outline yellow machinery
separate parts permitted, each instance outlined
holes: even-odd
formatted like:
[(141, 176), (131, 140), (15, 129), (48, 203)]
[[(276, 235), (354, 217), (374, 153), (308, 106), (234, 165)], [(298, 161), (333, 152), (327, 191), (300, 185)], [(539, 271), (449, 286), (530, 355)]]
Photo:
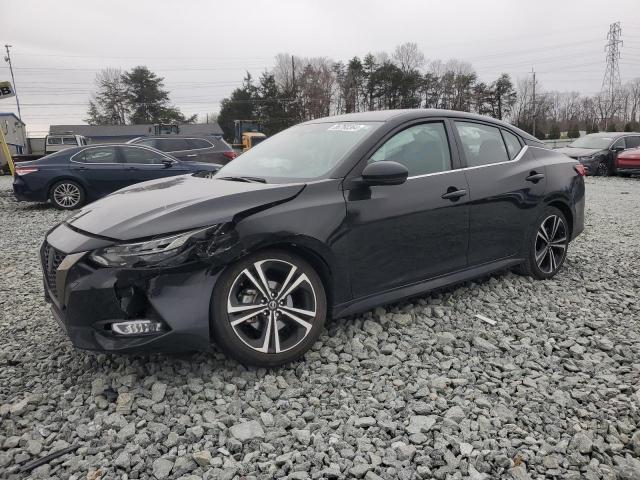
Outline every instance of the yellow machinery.
[(265, 134), (262, 131), (262, 125), (260, 121), (256, 120), (234, 120), (234, 137), (233, 148), (240, 149), (244, 152), (248, 150), (267, 138)]

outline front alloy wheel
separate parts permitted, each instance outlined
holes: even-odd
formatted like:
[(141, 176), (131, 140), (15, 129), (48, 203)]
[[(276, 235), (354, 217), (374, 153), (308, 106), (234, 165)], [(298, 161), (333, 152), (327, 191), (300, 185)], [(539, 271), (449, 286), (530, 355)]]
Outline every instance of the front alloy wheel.
[(214, 293), (214, 302), (212, 306), (214, 339), (225, 352), (242, 363), (260, 366), (275, 366), (289, 362), (302, 355), (312, 346), (322, 329), (326, 313), (326, 300), (323, 286), (314, 269), (299, 257), (275, 251), (254, 256), (235, 265), (221, 277)]

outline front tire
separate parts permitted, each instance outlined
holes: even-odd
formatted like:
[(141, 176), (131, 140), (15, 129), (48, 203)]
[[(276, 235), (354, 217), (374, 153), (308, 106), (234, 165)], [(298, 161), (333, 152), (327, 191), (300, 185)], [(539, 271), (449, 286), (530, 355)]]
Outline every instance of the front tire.
[(527, 242), (526, 261), (520, 266), (520, 273), (539, 279), (550, 279), (556, 275), (565, 261), (570, 237), (570, 232), (566, 218), (560, 210), (554, 207), (546, 207), (542, 215), (538, 218)]
[(72, 210), (81, 207), (85, 202), (85, 196), (84, 189), (77, 183), (71, 180), (63, 180), (55, 183), (51, 188), (49, 198), (55, 207), (62, 210)]
[(276, 367), (297, 359), (309, 350), (321, 333), (325, 322), (327, 307), (325, 290), (319, 275), (303, 258), (278, 250), (268, 250), (250, 256), (237, 262), (225, 271), (218, 281), (214, 290), (211, 307), (211, 322), (214, 342), (228, 355), (243, 364), (264, 367)]
[(596, 170), (596, 175), (604, 177), (609, 176), (609, 167), (607, 162), (605, 161), (601, 161), (598, 165), (597, 169)]

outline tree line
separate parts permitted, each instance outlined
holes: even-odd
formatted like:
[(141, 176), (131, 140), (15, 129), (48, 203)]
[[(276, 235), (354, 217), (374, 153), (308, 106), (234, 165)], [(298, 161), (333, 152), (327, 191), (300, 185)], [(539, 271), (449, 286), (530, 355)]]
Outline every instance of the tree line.
[(138, 66), (128, 71), (124, 72), (118, 69), (104, 69), (97, 74), (95, 79), (96, 89), (89, 102), (86, 122), (91, 125), (111, 125), (173, 123), (194, 123), (197, 119), (197, 114), (186, 118), (180, 110), (170, 104), (169, 93), (164, 87), (164, 79), (152, 72), (145, 66)]
[[(276, 55), (273, 67), (263, 72), (257, 79), (247, 73), (241, 85), (222, 101), (217, 119), (227, 139), (233, 140), (233, 121), (237, 119), (253, 119), (261, 121), (268, 136), (300, 122), (330, 115), (384, 109), (415, 108), (438, 108), (477, 113), (508, 121), (542, 139), (556, 139), (565, 131), (569, 137), (577, 137), (583, 129), (588, 133), (604, 130), (637, 131), (640, 111), (640, 78), (635, 79), (612, 92), (589, 96), (574, 92), (546, 91), (539, 81), (534, 84), (531, 78), (518, 79), (514, 82), (508, 72), (491, 81), (482, 81), (470, 63), (455, 59), (428, 61), (414, 42), (397, 46), (392, 53), (367, 54), (362, 58), (355, 56), (346, 63), (325, 57), (301, 57), (284, 53)], [(197, 116), (185, 117), (177, 107), (171, 105), (163, 80), (143, 65), (126, 72), (114, 69), (102, 70), (96, 77), (96, 89), (89, 102), (87, 122), (91, 124), (192, 123), (197, 121)]]
[(542, 139), (560, 138), (561, 132), (567, 132), (569, 137), (577, 137), (582, 129), (589, 133), (601, 130), (639, 130), (638, 117), (640, 107), (640, 78), (624, 85), (611, 95), (605, 93), (587, 97), (577, 92), (546, 91), (538, 81), (535, 86), (530, 78), (520, 79), (514, 82), (508, 73), (502, 73), (493, 82), (482, 81), (470, 63), (454, 59), (444, 62), (440, 60), (427, 61), (415, 43), (404, 43), (390, 53), (368, 54), (362, 58), (354, 57), (345, 63), (324, 57), (305, 58), (287, 54), (277, 54), (274, 66), (261, 74), (257, 80), (247, 73), (241, 86), (222, 101), (218, 122), (228, 138), (232, 137), (234, 119), (256, 119), (261, 121), (268, 135), (300, 122), (328, 115), (383, 109), (412, 108), (438, 108), (477, 113), (508, 121)]

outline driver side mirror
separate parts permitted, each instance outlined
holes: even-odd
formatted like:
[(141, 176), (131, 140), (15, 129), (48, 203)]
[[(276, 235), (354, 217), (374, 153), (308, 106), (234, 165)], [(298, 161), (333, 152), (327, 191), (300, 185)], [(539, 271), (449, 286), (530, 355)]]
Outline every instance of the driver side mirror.
[(172, 167), (176, 162), (170, 159), (166, 159), (166, 158), (162, 160), (162, 162), (166, 169), (167, 168)]
[(362, 183), (369, 186), (388, 185), (397, 185), (405, 183), (408, 177), (408, 172), (407, 168), (398, 162), (390, 161), (379, 161), (368, 164), (364, 169), (362, 173)]
[(614, 146), (612, 149), (613, 151), (618, 153), (624, 151), (625, 149), (624, 147), (620, 146)]

